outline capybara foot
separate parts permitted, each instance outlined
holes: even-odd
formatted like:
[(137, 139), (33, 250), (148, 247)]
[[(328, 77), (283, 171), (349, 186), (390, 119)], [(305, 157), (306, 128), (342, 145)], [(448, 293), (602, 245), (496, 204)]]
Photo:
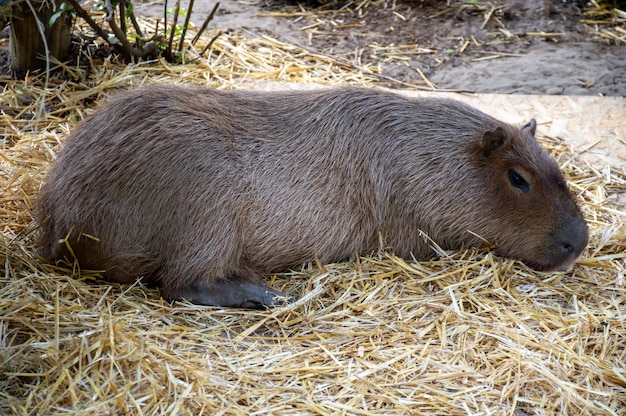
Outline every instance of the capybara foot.
[(178, 300), (186, 300), (192, 303), (211, 306), (234, 307), (253, 309), (266, 309), (281, 306), (287, 303), (287, 299), (285, 295), (279, 291), (272, 289), (265, 285), (256, 281), (239, 277), (234, 278), (210, 280), (197, 280), (184, 287), (172, 290), (171, 288), (161, 287), (161, 293), (164, 298), (171, 301)]

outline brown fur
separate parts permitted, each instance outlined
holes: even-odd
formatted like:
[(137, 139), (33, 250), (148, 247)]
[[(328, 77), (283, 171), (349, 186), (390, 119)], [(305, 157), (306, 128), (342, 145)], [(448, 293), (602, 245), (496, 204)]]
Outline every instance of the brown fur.
[[(426, 98), (410, 99), (391, 93), (357, 88), (331, 89), (307, 92), (232, 92), (173, 86), (151, 86), (119, 95), (74, 130), (41, 191), (37, 212), (42, 225), (43, 257), (53, 260), (76, 258), (82, 268), (106, 270), (105, 279), (127, 283), (139, 278), (160, 284), (166, 298), (186, 298), (199, 303), (245, 306), (271, 303), (265, 299), (240, 299), (239, 291), (260, 291), (253, 279), (270, 272), (280, 271), (317, 258), (323, 263), (345, 259), (355, 252), (369, 253), (379, 248), (379, 234), (396, 255), (423, 258), (432, 253), (420, 230), (445, 249), (493, 244), (497, 253), (522, 260), (536, 269), (552, 270), (569, 268), (587, 244), (587, 228), (556, 164), (534, 139), (534, 120), (520, 130), (454, 100)], [(518, 172), (528, 184), (527, 192), (513, 185), (510, 170)], [(67, 236), (73, 255), (59, 240)], [(229, 299), (220, 298), (219, 291), (232, 292)], [(272, 297), (280, 292), (266, 290)]]

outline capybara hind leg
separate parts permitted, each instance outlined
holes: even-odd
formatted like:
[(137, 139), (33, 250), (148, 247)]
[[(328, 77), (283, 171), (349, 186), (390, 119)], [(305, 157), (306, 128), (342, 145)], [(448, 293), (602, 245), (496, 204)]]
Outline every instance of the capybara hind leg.
[(197, 280), (190, 284), (181, 288), (174, 289), (166, 287), (161, 287), (161, 293), (164, 298), (171, 301), (176, 300), (186, 300), (195, 304), (207, 305), (211, 306), (234, 307), (253, 309), (265, 309), (280, 306), (286, 304), (286, 297), (282, 293), (254, 280), (238, 277), (233, 278), (209, 280)]

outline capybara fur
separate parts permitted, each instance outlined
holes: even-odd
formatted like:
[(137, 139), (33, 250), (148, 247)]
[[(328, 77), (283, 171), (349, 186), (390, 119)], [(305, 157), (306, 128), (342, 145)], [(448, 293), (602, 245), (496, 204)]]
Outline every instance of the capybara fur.
[(517, 259), (538, 270), (564, 270), (571, 267), (588, 242), (588, 229), (557, 165), (535, 139), (535, 120), (518, 129), (455, 100), (431, 98), (407, 98), (393, 93), (361, 88), (340, 88), (301, 92), (244, 92), (170, 86), (148, 86), (119, 95), (73, 129), (37, 200), (43, 257), (50, 261), (76, 261), (82, 269), (103, 270), (104, 279), (116, 282), (142, 281), (159, 285), (166, 300), (185, 299), (195, 303), (223, 306), (264, 307), (279, 304), (281, 293), (264, 286), (259, 277), (318, 259), (321, 263), (339, 261), (357, 252), (368, 254), (380, 248), (381, 241), (397, 255), (421, 259), (433, 253), (425, 234), (443, 249), (491, 245), (497, 254)]

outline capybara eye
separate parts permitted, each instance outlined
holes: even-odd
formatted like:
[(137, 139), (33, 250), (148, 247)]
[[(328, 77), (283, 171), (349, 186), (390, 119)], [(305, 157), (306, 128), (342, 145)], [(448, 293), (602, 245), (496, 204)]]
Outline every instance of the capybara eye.
[(509, 170), (508, 175), (510, 181), (513, 186), (517, 188), (526, 193), (530, 190), (530, 187), (528, 183), (519, 173), (514, 170)]

